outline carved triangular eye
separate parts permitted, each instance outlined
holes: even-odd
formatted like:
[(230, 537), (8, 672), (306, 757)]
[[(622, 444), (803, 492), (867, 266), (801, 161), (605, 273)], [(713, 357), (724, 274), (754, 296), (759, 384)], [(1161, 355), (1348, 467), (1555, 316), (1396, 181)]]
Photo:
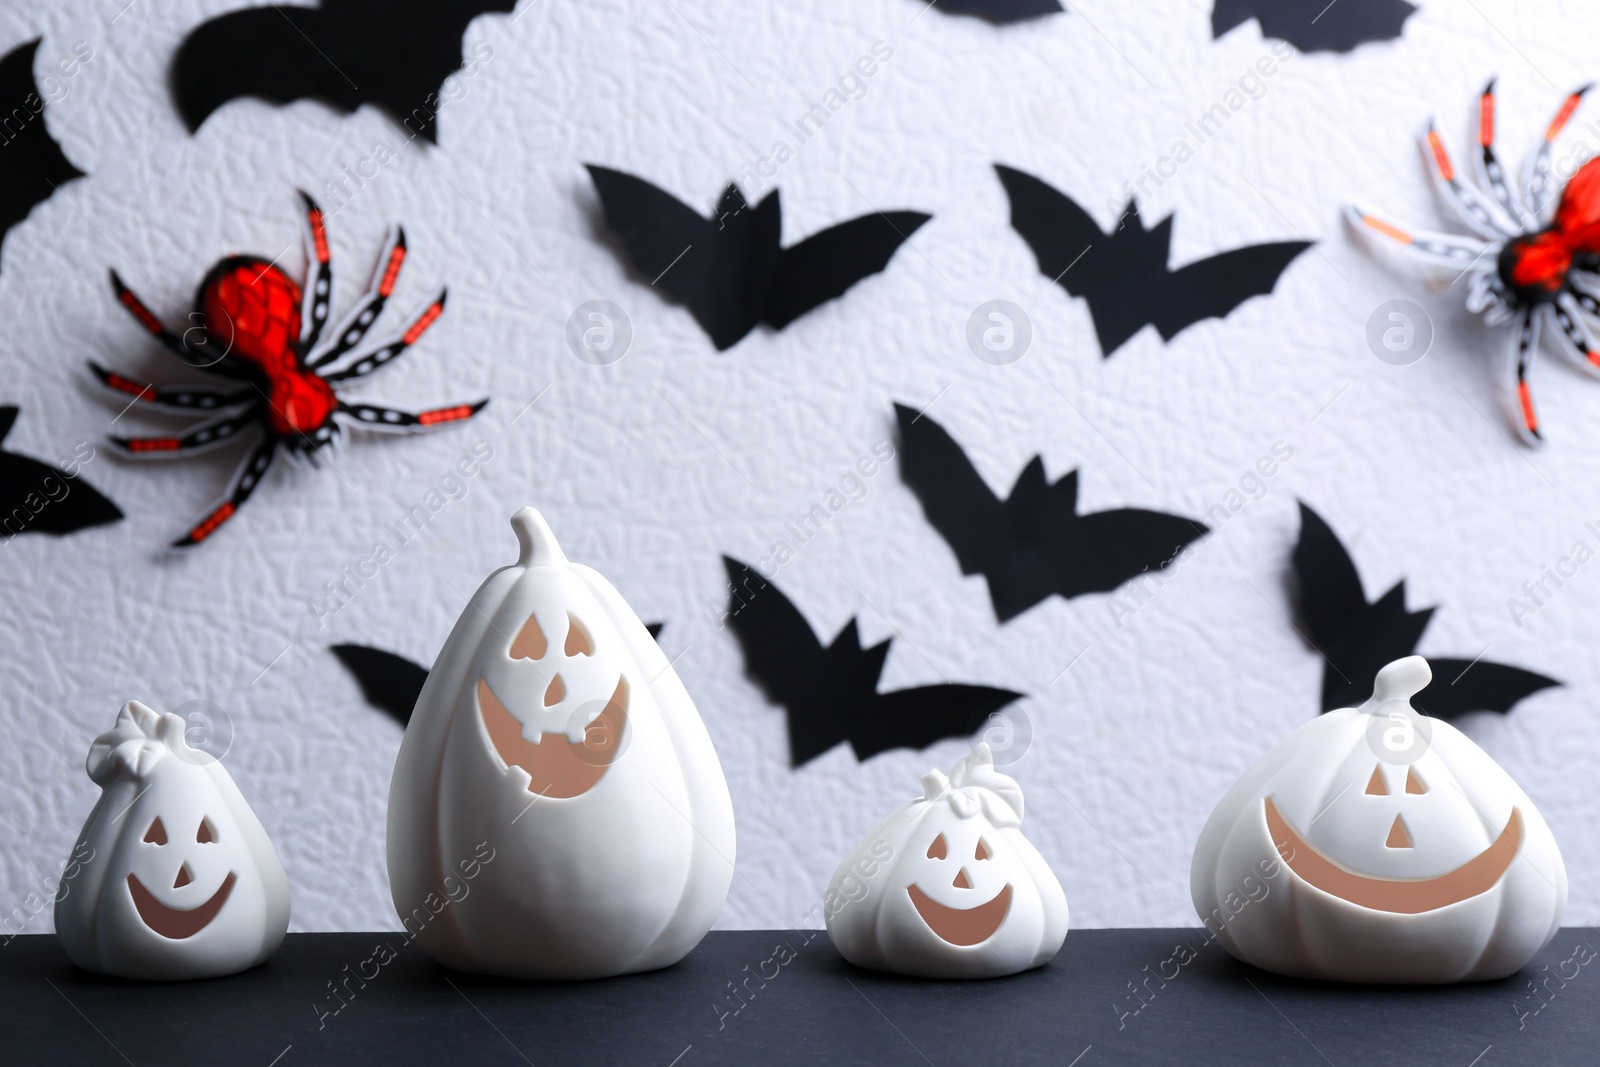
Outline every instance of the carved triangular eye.
[(168, 843), (168, 838), (162, 821), (158, 816), (152, 822), (143, 838), (143, 842), (164, 845)]
[(548, 642), (534, 615), (530, 614), (510, 646), (509, 654), (512, 659), (531, 659), (538, 660), (544, 657), (548, 648)]
[(212, 825), (207, 818), (203, 817), (197, 830), (196, 841), (199, 843), (214, 843), (217, 839), (216, 833)]
[(984, 840), (980, 837), (977, 843), (974, 855), (976, 860), (987, 860), (992, 857), (992, 853)]
[(594, 647), (592, 639), (587, 631), (575, 617), (568, 614), (569, 627), (564, 646), (564, 652), (569, 657), (580, 654), (585, 655), (594, 655)]
[(1414, 768), (1410, 768), (1407, 775), (1406, 790), (1407, 794), (1423, 794), (1427, 792), (1427, 788), (1416, 773)]
[(1389, 792), (1380, 764), (1375, 767), (1365, 791), (1366, 795), (1388, 796)]
[(947, 844), (944, 836), (941, 832), (933, 841), (930, 845), (927, 851), (927, 858), (944, 860), (948, 854)]

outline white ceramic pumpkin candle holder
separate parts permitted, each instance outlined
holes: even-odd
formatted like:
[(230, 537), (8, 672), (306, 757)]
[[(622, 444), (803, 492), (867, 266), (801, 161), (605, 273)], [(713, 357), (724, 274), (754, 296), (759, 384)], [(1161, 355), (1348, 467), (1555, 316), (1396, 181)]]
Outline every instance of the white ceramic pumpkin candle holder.
[(1551, 831), (1527, 795), (1489, 755), (1452, 725), (1417, 714), (1408, 701), (1432, 679), (1426, 660), (1413, 656), (1390, 663), (1377, 674), (1373, 696), (1360, 707), (1330, 712), (1302, 726), (1252, 766), (1221, 800), (1199, 837), (1191, 869), (1191, 893), (1200, 916), (1229, 952), (1244, 962), (1286, 975), (1366, 983), (1442, 983), (1503, 978), (1518, 971), (1556, 934), (1568, 895), (1565, 868)]
[(393, 900), (403, 924), (431, 955), (449, 967), (510, 977), (553, 979), (594, 978), (666, 967), (684, 957), (708, 931), (728, 893), (736, 850), (729, 790), (708, 733), (674, 669), (631, 608), (601, 574), (567, 560), (539, 512), (524, 506), (511, 519), (522, 551), (516, 564), (494, 572), (477, 591), (444, 646), (412, 713), (394, 771), (388, 807), (387, 859)]
[(57, 935), (70, 960), (85, 970), (135, 979), (192, 979), (229, 975), (262, 963), (280, 947), (290, 919), (287, 875), (262, 825), (219, 760), (186, 744), (183, 719), (130, 700), (120, 712), (112, 730), (97, 737), (90, 750), (86, 772), (103, 789), (82, 830), (73, 853), (73, 873), (59, 889), (54, 912)]
[(1058, 953), (1068, 932), (1068, 905), (1064, 891), (1048, 864), (1021, 832), (1023, 796), (1017, 782), (996, 770), (988, 744), (981, 742), (946, 775), (934, 769), (922, 777), (923, 795), (895, 810), (856, 846), (835, 871), (825, 899), (826, 924), (832, 941), (847, 961), (862, 967), (922, 977), (964, 979), (1000, 977), (1044, 965)]

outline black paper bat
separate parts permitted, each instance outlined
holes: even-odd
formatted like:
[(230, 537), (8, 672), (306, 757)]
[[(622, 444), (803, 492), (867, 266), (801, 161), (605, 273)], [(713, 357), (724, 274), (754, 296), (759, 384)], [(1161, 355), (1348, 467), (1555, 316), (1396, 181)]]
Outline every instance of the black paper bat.
[(36, 205), (49, 197), (60, 184), (84, 175), (65, 156), (46, 128), (43, 112), (46, 106), (35, 82), (33, 67), (39, 38), (13, 50), (0, 60), (0, 145), (0, 239)]
[(921, 6), (931, 6), (946, 14), (976, 16), (997, 25), (1012, 23), (1062, 12), (1063, 8), (1058, 0), (916, 0)]
[[(1412, 655), (1436, 608), (1407, 611), (1403, 579), (1374, 602), (1368, 602), (1353, 560), (1326, 522), (1302, 501), (1299, 508), (1303, 527), (1291, 560), (1299, 585), (1299, 612), (1311, 643), (1325, 658), (1321, 706), (1324, 712), (1362, 704), (1371, 694), (1376, 673), (1390, 661)], [(1520, 668), (1491, 662), (1428, 656), (1434, 679), (1411, 702), (1417, 709), (1437, 718), (1449, 718), (1474, 710), (1506, 712), (1520, 700), (1544, 688), (1559, 685), (1555, 680)]]
[[(354, 678), (368, 703), (389, 714), (403, 725), (407, 725), (429, 673), (427, 669), (404, 657), (380, 649), (354, 644), (336, 644), (329, 648)], [(658, 637), (664, 623), (646, 624), (652, 638)]]
[(597, 165), (588, 165), (608, 224), (641, 275), (685, 304), (719, 350), (727, 350), (763, 321), (778, 330), (819, 305), (842, 294), (859, 281), (883, 270), (896, 250), (931, 216), (913, 211), (891, 211), (862, 216), (828, 228), (789, 248), (781, 248), (781, 208), (777, 189), (752, 208), (732, 182), (724, 189), (716, 215), (709, 220), (653, 184), (631, 175)]
[(863, 649), (854, 617), (825, 648), (792, 602), (747, 565), (724, 556), (732, 591), (728, 620), (744, 651), (747, 671), (772, 701), (786, 709), (792, 767), (798, 767), (845, 741), (861, 761), (894, 748), (924, 748), (944, 738), (968, 736), (978, 731), (991, 714), (1022, 696), (1009, 690), (969, 684), (943, 683), (879, 694), (876, 690), (891, 640)]
[[(12, 452), (0, 450), (0, 535), (7, 538), (22, 533), (46, 533), (61, 535), (120, 520), (124, 515), (118, 507), (84, 480), (80, 474), (71, 474), (50, 464)], [(18, 415), (18, 407), (0, 405), (0, 443), (8, 435)]]
[(1216, 0), (1212, 16), (1213, 37), (1219, 38), (1250, 18), (1257, 19), (1263, 36), (1284, 40), (1304, 53), (1324, 51), (1348, 53), (1362, 43), (1395, 39), (1401, 35), (1404, 23), (1418, 8), (1404, 0), (1343, 0), (1325, 7), (1317, 0)]
[(381, 107), (405, 126), (409, 134), (437, 143), (435, 115), (442, 105), (439, 95), (444, 80), (462, 66), (462, 36), (469, 23), (480, 14), (511, 12), (516, 0), (432, 0), (421, 4), (405, 0), (324, 0), (319, 7), (272, 5), (246, 8), (215, 17), (193, 30), (178, 50), (172, 73), (179, 110), (192, 133), (220, 106), (239, 97), (256, 96), (281, 105), (309, 97), (349, 113), (368, 103)]
[(1069, 598), (1088, 593), (1109, 592), (1138, 575), (1165, 568), (1183, 548), (1210, 531), (1202, 522), (1164, 513), (1125, 508), (1080, 515), (1077, 511), (1077, 470), (1050, 484), (1041, 457), (1036, 455), (1020, 473), (1008, 497), (1002, 501), (988, 486), (956, 441), (932, 418), (896, 403), (902, 445), (901, 476), (921, 502), (926, 518), (954, 550), (964, 575), (984, 574), (997, 618), (1003, 623), (1054, 594)]
[(1173, 216), (1169, 216), (1147, 230), (1131, 199), (1117, 227), (1107, 235), (1075, 201), (1035, 177), (1002, 165), (995, 166), (1011, 202), (1011, 223), (1035, 253), (1040, 271), (1072, 294), (1087, 299), (1103, 354), (1106, 358), (1147, 324), (1154, 324), (1165, 341), (1202, 319), (1225, 317), (1250, 297), (1270, 294), (1283, 271), (1311, 242), (1291, 241), (1247, 246), (1220, 253), (1172, 271), (1168, 265)]

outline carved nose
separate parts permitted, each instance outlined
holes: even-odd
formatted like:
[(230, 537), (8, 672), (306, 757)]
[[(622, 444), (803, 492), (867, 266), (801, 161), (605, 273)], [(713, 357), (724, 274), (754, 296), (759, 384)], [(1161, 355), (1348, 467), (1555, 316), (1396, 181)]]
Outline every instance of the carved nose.
[(173, 884), (173, 888), (178, 888), (186, 885), (193, 881), (192, 875), (186, 863), (182, 864)]
[(972, 888), (972, 884), (969, 878), (964, 865), (959, 871), (952, 883), (953, 886), (959, 888)]
[(1399, 848), (1408, 849), (1413, 847), (1413, 841), (1406, 825), (1401, 815), (1396, 815), (1385, 844), (1389, 848)]
[(552, 706), (560, 702), (564, 697), (566, 692), (564, 682), (558, 672), (551, 680), (544, 695), (543, 702), (546, 707)]

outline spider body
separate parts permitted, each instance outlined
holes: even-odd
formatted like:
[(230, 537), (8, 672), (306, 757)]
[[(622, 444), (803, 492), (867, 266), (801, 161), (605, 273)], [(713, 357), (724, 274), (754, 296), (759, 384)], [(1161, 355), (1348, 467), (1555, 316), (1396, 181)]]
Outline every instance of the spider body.
[(1600, 329), (1600, 158), (1587, 161), (1562, 185), (1556, 172), (1552, 146), (1587, 92), (1587, 86), (1569, 95), (1528, 160), (1520, 187), (1513, 187), (1494, 149), (1495, 84), (1491, 81), (1480, 97), (1474, 184), (1458, 173), (1431, 120), (1422, 137), (1423, 156), (1440, 199), (1477, 237), (1409, 230), (1352, 207), (1347, 212), (1353, 225), (1397, 243), (1419, 262), (1453, 268), (1457, 280), (1467, 279), (1467, 308), (1484, 314), (1489, 325), (1513, 324), (1516, 376), (1511, 419), (1525, 443), (1540, 444), (1544, 440), (1528, 383), (1530, 366), (1546, 329), (1556, 338), (1558, 350), (1586, 373), (1600, 378), (1600, 346), (1594, 338)]
[(112, 438), (121, 451), (141, 457), (169, 457), (216, 447), (254, 425), (260, 428), (260, 441), (237, 471), (230, 494), (175, 543), (178, 548), (200, 543), (231, 517), (255, 489), (280, 445), (294, 455), (311, 457), (340, 440), (342, 417), (374, 429), (409, 431), (464, 420), (479, 412), (488, 400), (414, 413), (339, 399), (337, 384), (372, 373), (408, 349), (442, 313), (446, 293), (440, 293), (402, 335), (371, 351), (354, 352), (390, 296), (407, 251), (403, 230), (395, 230), (363, 305), (337, 329), (331, 344), (319, 345), (330, 309), (331, 265), (321, 209), (304, 193), (307, 255), (312, 267), (308, 291), (274, 263), (257, 256), (231, 256), (213, 266), (196, 291), (193, 327), (181, 337), (168, 330), (113, 271), (110, 278), (118, 301), (151, 333), (188, 364), (238, 383), (228, 388), (198, 386), (157, 388), (90, 364), (102, 383), (143, 403), (183, 412), (220, 412), (177, 436)]

